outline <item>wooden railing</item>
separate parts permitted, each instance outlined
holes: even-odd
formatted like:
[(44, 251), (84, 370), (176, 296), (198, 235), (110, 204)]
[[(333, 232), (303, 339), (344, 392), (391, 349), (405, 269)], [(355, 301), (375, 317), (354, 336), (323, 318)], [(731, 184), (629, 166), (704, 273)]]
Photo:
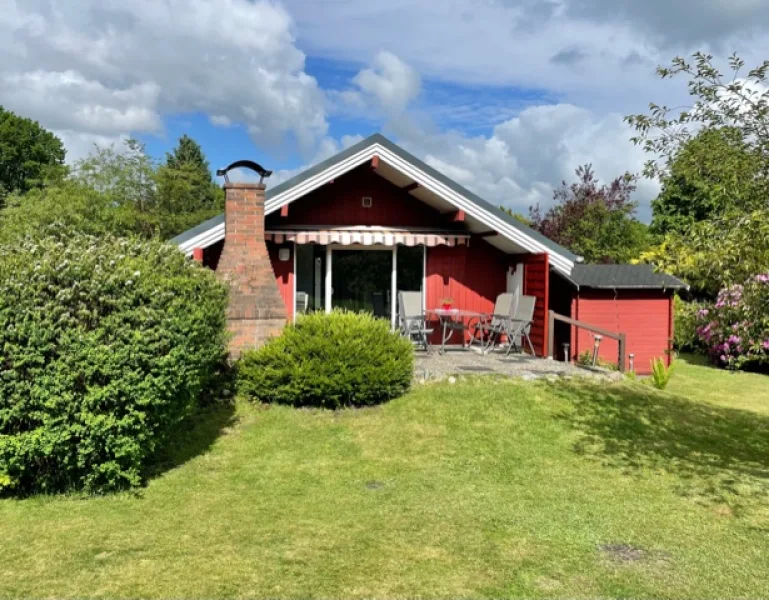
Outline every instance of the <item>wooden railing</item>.
[(582, 321), (575, 320), (550, 310), (549, 315), (548, 342), (547, 355), (551, 360), (554, 356), (554, 329), (555, 321), (563, 322), (618, 341), (618, 367), (620, 372), (625, 372), (626, 335), (622, 333), (613, 332), (590, 324)]

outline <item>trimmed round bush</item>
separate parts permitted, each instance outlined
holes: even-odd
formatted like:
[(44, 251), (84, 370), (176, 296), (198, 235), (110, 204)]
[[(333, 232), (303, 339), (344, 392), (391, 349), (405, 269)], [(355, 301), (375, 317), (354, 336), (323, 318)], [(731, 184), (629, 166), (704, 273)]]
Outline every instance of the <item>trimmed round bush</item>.
[(160, 242), (74, 234), (33, 240), (27, 239), (0, 250), (0, 491), (16, 493), (76, 491), (103, 492), (141, 484), (153, 455), (176, 425), (193, 411), (202, 391), (226, 356), (225, 290), (211, 272), (186, 259), (178, 249)]
[(369, 315), (343, 311), (335, 311), (330, 314), (315, 313), (299, 317), (295, 325), (288, 325), (280, 336), (271, 339), (259, 350), (244, 352), (238, 364), (238, 388), (241, 393), (255, 400), (300, 406), (311, 406), (335, 409), (340, 407), (373, 405), (400, 396), (408, 390), (413, 376), (413, 350), (410, 342), (391, 330), (389, 322)]

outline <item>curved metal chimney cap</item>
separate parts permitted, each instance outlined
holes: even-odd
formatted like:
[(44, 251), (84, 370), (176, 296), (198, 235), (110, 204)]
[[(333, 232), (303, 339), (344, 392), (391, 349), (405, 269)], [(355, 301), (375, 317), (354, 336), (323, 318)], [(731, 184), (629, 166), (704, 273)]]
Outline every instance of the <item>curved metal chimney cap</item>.
[(262, 166), (255, 162), (250, 160), (240, 160), (234, 162), (225, 168), (216, 170), (216, 176), (223, 176), (226, 183), (229, 183), (228, 172), (233, 169), (238, 168), (247, 168), (257, 173), (260, 177), (259, 183), (263, 183), (264, 179), (272, 175), (272, 171), (264, 169)]

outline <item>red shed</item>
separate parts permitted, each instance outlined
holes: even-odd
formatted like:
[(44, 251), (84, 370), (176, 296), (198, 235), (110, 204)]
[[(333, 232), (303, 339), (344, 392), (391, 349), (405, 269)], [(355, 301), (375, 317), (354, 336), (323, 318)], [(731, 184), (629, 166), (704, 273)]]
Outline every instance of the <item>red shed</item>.
[[(577, 320), (614, 332), (626, 334), (626, 351), (628, 364), (632, 353), (634, 361), (634, 370), (639, 374), (650, 374), (650, 361), (661, 356), (669, 363), (674, 331), (673, 305), (675, 291), (686, 287), (684, 283), (672, 276), (655, 272), (650, 265), (593, 265), (577, 264), (568, 276), (552, 273), (551, 278), (551, 309)], [(575, 360), (584, 352), (593, 353), (596, 335), (584, 329), (557, 324), (554, 355), (563, 361), (564, 344), (569, 344), (570, 359)], [(618, 341), (604, 337), (599, 343), (599, 357), (616, 365), (618, 354)]]

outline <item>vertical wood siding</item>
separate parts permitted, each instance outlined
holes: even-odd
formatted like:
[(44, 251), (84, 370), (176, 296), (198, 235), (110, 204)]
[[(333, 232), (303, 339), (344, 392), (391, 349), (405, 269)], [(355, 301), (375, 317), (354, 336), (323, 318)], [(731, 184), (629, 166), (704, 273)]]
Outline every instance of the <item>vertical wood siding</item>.
[[(289, 322), (293, 321), (294, 307), (294, 249), (293, 244), (276, 244), (268, 241), (266, 244), (275, 276), (279, 291), (286, 307)], [(290, 252), (289, 260), (285, 261), (280, 261), (278, 256), (280, 248), (288, 248)]]
[[(627, 353), (635, 354), (635, 369), (637, 374), (650, 374), (650, 361), (657, 357), (665, 357), (673, 336), (671, 314), (672, 296), (662, 291), (628, 290), (620, 290), (616, 292), (609, 290), (583, 290), (579, 292), (574, 304), (574, 318), (613, 331), (625, 333), (627, 337)], [(595, 339), (591, 332), (580, 329), (573, 335), (574, 353), (575, 357), (586, 351), (592, 352)], [(618, 345), (616, 341), (605, 338), (601, 341), (599, 355), (602, 359), (616, 364), (618, 359)]]
[(536, 352), (538, 356), (545, 356), (547, 351), (549, 298), (549, 254), (516, 255), (517, 262), (525, 264), (524, 277), (524, 294), (536, 297), (534, 320), (531, 330), (530, 336)]
[[(281, 217), (279, 211), (267, 216), (267, 227), (289, 227), (295, 225), (323, 225), (340, 227), (351, 226), (429, 227), (445, 229), (461, 228), (463, 224), (451, 222), (450, 215), (442, 215), (418, 199), (371, 171), (369, 166), (365, 165), (349, 172), (333, 182), (322, 186), (290, 204), (287, 217)], [(372, 197), (372, 205), (368, 209), (362, 206), (362, 197)]]
[[(492, 313), (498, 294), (506, 292), (506, 273), (510, 258), (482, 239), (473, 237), (470, 241), (470, 245), (452, 247), (442, 246), (427, 248), (426, 271), (426, 309), (438, 308), (443, 298), (452, 297), (455, 307), (465, 310), (487, 313)], [(436, 331), (432, 341), (440, 341)], [(451, 341), (459, 344), (459, 337)]]

